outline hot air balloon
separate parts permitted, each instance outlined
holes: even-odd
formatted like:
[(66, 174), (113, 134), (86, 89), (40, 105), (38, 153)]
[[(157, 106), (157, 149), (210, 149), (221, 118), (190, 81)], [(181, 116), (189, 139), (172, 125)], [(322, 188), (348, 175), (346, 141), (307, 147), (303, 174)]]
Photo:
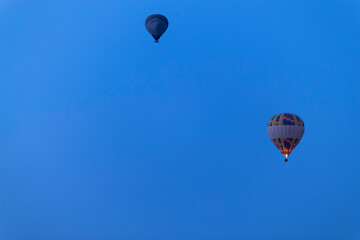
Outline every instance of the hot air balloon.
[(147, 17), (147, 18), (145, 22), (145, 26), (148, 32), (152, 35), (155, 40), (155, 44), (156, 42), (157, 44), (159, 39), (167, 29), (168, 27), (168, 21), (166, 17), (162, 15), (158, 14), (154, 14)]
[(274, 144), (286, 158), (284, 159), (286, 163), (290, 154), (300, 141), (304, 133), (305, 128), (303, 120), (298, 116), (294, 114), (288, 113), (281, 113), (272, 117), (269, 121), (267, 127), (267, 133), (271, 140)]

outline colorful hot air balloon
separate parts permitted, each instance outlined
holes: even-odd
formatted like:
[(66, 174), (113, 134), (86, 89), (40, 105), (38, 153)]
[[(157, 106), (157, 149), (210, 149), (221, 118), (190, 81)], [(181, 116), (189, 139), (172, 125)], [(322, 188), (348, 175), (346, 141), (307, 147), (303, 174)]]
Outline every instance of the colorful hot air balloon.
[(287, 162), (287, 158), (300, 141), (304, 133), (305, 128), (304, 123), (300, 117), (294, 114), (288, 113), (281, 113), (274, 116), (270, 119), (268, 123), (267, 128), (268, 135), (274, 144), (286, 158), (285, 157), (285, 162)]
[(168, 21), (166, 17), (162, 15), (158, 14), (155, 14), (148, 16), (145, 22), (145, 26), (148, 32), (152, 35), (155, 40), (156, 43), (158, 43), (158, 39), (161, 37), (168, 27)]

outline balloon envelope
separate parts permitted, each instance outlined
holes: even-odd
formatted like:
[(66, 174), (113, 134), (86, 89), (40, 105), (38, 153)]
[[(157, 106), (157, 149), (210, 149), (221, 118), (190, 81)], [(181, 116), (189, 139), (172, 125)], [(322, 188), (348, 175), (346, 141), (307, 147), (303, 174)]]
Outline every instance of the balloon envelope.
[(304, 133), (305, 128), (303, 120), (298, 116), (294, 114), (288, 113), (281, 113), (274, 116), (270, 119), (268, 123), (267, 128), (268, 135), (274, 144), (286, 158), (287, 158), (300, 141)]
[(145, 22), (145, 26), (148, 32), (152, 35), (155, 40), (155, 42), (158, 42), (159, 39), (167, 29), (168, 27), (168, 21), (166, 17), (162, 15), (158, 14), (155, 14), (148, 16)]

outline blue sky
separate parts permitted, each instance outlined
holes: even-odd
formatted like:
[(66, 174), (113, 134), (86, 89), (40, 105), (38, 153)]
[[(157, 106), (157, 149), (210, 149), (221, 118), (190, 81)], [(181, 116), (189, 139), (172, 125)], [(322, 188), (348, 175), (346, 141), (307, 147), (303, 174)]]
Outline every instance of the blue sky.
[[(359, 169), (360, 67), (360, 2), (347, 0), (327, 1), (292, 0), (288, 1), (164, 1), (98, 1), (93, 0), (55, 1), (18, 1), (1, 0), (0, 8), (0, 238), (6, 240), (39, 239), (140, 239), (248, 239), (252, 240), (343, 239), (355, 240), (360, 238), (360, 182)], [(269, 139), (266, 132), (267, 121), (276, 113), (292, 112), (302, 117), (306, 127), (304, 137), (285, 165), (283, 157)], [(168, 30), (156, 45), (145, 29), (144, 18), (153, 13), (165, 14), (170, 22)]]

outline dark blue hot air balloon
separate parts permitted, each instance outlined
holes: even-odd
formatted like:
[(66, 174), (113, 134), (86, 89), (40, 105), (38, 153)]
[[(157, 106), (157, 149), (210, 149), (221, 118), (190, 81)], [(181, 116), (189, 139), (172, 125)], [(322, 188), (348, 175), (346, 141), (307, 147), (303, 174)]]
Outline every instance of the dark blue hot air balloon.
[(145, 26), (148, 32), (152, 35), (155, 40), (155, 41), (157, 44), (160, 37), (161, 37), (168, 27), (168, 21), (166, 17), (162, 15), (158, 14), (155, 14), (148, 16), (145, 22)]

